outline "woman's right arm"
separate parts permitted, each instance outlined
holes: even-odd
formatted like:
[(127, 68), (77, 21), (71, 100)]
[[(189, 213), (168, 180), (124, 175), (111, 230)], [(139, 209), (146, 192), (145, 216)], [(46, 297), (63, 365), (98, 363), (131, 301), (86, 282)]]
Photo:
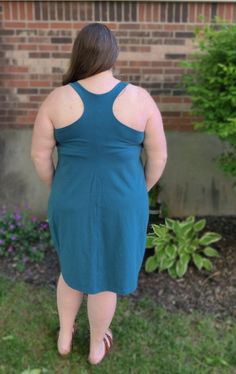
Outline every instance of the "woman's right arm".
[(168, 156), (167, 149), (167, 144), (165, 135), (163, 125), (162, 117), (157, 105), (149, 93), (145, 89), (146, 95), (145, 104), (148, 115), (148, 119), (146, 123), (144, 140), (143, 143), (145, 158), (144, 170), (146, 182), (147, 189), (148, 193), (152, 187), (157, 183), (161, 176), (165, 168)]

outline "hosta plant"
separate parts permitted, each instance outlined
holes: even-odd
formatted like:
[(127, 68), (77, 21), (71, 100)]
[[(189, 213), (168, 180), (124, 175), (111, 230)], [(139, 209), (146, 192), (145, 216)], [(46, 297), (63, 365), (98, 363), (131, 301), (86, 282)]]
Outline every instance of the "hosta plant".
[(222, 235), (214, 232), (206, 232), (200, 235), (200, 231), (205, 227), (206, 221), (205, 219), (201, 219), (195, 223), (195, 216), (191, 216), (182, 221), (175, 219), (165, 218), (165, 224), (153, 224), (151, 225), (153, 232), (147, 235), (146, 248), (154, 248), (154, 255), (147, 258), (145, 265), (145, 270), (148, 272), (152, 272), (159, 268), (159, 271), (167, 270), (169, 274), (172, 278), (182, 277), (186, 272), (190, 263), (193, 263), (199, 270), (203, 268), (208, 271), (212, 271), (213, 265), (210, 258), (220, 256), (217, 250), (210, 246), (211, 244), (220, 240)]

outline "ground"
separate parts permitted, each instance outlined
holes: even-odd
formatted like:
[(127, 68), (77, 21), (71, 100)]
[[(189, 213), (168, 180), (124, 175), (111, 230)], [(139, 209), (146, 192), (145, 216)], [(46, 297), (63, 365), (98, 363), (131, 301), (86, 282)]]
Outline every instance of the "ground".
[[(219, 252), (221, 256), (218, 258), (213, 258), (213, 272), (208, 272), (204, 270), (199, 271), (196, 267), (190, 266), (183, 279), (172, 280), (166, 271), (149, 273), (145, 272), (144, 267), (144, 263), (146, 259), (151, 253), (152, 249), (147, 249), (139, 276), (139, 282), (137, 290), (133, 293), (123, 297), (127, 297), (138, 303), (142, 296), (149, 296), (161, 306), (170, 312), (181, 311), (190, 313), (194, 310), (198, 310), (205, 313), (212, 313), (218, 318), (223, 318), (229, 316), (236, 317), (236, 216), (224, 216), (219, 217), (205, 216), (196, 216), (196, 220), (202, 218), (206, 218), (207, 224), (202, 232), (209, 231), (219, 232), (222, 236), (222, 239), (213, 245)], [(55, 289), (59, 271), (59, 266), (56, 252), (52, 249), (47, 249), (45, 259), (40, 263), (28, 266), (26, 270), (22, 273), (17, 272), (12, 266), (9, 259), (2, 259), (0, 265), (0, 273), (8, 276), (12, 279), (21, 279), (36, 286), (46, 284)], [(151, 232), (151, 223), (163, 223), (163, 219), (158, 217), (155, 221), (150, 215), (148, 231)]]

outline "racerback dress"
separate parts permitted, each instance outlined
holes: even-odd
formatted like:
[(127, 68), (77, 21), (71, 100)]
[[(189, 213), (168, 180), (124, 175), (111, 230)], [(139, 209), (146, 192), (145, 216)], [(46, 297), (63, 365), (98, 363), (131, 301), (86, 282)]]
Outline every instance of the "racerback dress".
[(104, 291), (111, 291), (121, 295), (125, 295), (135, 291), (138, 285), (138, 277), (142, 264), (145, 252), (146, 238), (149, 214), (149, 201), (141, 155), (143, 145), (144, 131), (135, 130), (118, 120), (113, 113), (113, 104), (118, 95), (129, 82), (119, 81), (111, 91), (100, 94), (93, 93), (84, 88), (79, 82), (75, 81), (69, 83), (81, 98), (84, 108), (82, 116), (77, 120), (63, 128), (54, 128), (58, 159), (49, 195), (47, 210), (49, 227), (53, 245), (58, 255), (61, 273), (66, 283), (73, 289), (89, 294), (93, 294)]

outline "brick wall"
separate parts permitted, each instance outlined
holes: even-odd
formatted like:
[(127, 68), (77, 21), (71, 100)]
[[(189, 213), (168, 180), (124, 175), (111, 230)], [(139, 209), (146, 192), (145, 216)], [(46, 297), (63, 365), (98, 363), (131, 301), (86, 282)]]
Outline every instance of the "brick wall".
[(165, 129), (170, 130), (193, 131), (188, 113), (190, 101), (178, 85), (183, 69), (179, 67), (179, 60), (187, 57), (193, 49), (192, 40), (193, 30), (197, 23), (203, 26), (203, 20), (199, 19), (200, 14), (204, 16), (207, 23), (211, 22), (215, 15), (234, 23), (236, 19), (236, 4), (232, 2), (174, 2), (152, 1), (146, 2), (130, 1), (5, 1), (0, 4), (0, 20), (1, 24), (0, 35), (1, 40), (0, 59), (0, 122), (2, 127), (31, 127), (39, 105), (47, 94), (55, 87), (61, 84), (61, 78), (67, 67), (73, 40), (78, 30), (89, 22), (100, 21), (106, 23), (114, 32), (118, 40), (121, 51), (117, 62), (115, 75), (119, 78), (147, 88), (158, 104), (163, 114)]

